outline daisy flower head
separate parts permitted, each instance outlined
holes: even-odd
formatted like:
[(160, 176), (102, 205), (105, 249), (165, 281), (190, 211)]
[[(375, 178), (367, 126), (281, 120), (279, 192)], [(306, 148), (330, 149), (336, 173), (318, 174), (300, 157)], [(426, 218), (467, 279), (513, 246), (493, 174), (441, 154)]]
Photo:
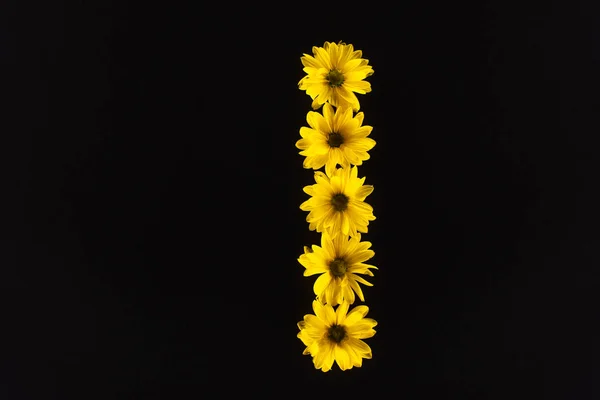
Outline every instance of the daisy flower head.
[(305, 315), (303, 320), (298, 323), (300, 331), (297, 336), (306, 346), (303, 355), (312, 355), (315, 368), (326, 372), (332, 369), (334, 360), (342, 371), (362, 366), (362, 359), (372, 359), (372, 350), (362, 339), (373, 337), (376, 332), (373, 328), (377, 325), (376, 320), (369, 318), (365, 318), (369, 310), (367, 306), (362, 305), (355, 307), (348, 313), (349, 304), (345, 301), (334, 310), (330, 304), (324, 305), (315, 300), (313, 304), (314, 315), (310, 314)]
[(374, 276), (370, 269), (377, 269), (375, 266), (363, 263), (374, 256), (374, 251), (370, 250), (371, 242), (361, 242), (360, 235), (353, 237), (338, 235), (333, 239), (324, 232), (321, 237), (321, 247), (313, 245), (312, 252), (307, 252), (306, 247), (304, 253), (298, 259), (299, 263), (305, 267), (304, 276), (320, 274), (313, 287), (315, 295), (321, 303), (335, 306), (345, 301), (350, 304), (354, 303), (356, 294), (364, 303), (364, 296), (359, 283), (369, 286), (374, 286), (356, 274), (362, 274), (370, 276)]
[(307, 117), (307, 121), (310, 127), (303, 127), (299, 130), (302, 138), (296, 142), (296, 147), (301, 150), (299, 154), (305, 156), (304, 168), (317, 170), (324, 166), (327, 174), (331, 175), (338, 164), (345, 168), (351, 165), (360, 165), (370, 158), (368, 152), (377, 144), (374, 140), (368, 137), (372, 131), (372, 126), (361, 126), (365, 115), (361, 112), (354, 117), (351, 108), (337, 108), (334, 113), (332, 106), (328, 103), (323, 105), (323, 114), (309, 110)]
[(308, 74), (298, 82), (299, 88), (305, 91), (313, 99), (312, 108), (317, 109), (322, 105), (327, 102), (336, 107), (350, 107), (355, 111), (359, 111), (360, 105), (355, 93), (365, 94), (371, 92), (371, 84), (363, 80), (374, 73), (373, 68), (368, 64), (369, 60), (363, 59), (361, 50), (355, 50), (352, 44), (325, 42), (323, 47), (312, 47), (313, 56), (305, 54), (301, 57), (301, 61), (304, 66), (303, 70)]
[(374, 190), (373, 185), (363, 185), (365, 178), (358, 178), (358, 168), (354, 166), (349, 168), (338, 168), (329, 175), (317, 170), (314, 175), (316, 184), (305, 186), (303, 190), (312, 197), (300, 205), (300, 209), (309, 212), (306, 218), (310, 231), (325, 232), (333, 238), (339, 234), (352, 237), (357, 236), (359, 232), (367, 233), (369, 221), (375, 220), (372, 207), (363, 200)]

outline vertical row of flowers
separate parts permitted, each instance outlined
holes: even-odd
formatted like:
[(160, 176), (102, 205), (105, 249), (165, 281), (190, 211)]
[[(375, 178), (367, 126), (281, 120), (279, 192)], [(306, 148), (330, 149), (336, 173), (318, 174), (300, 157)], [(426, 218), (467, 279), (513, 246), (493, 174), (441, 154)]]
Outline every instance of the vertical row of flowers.
[(360, 285), (373, 286), (360, 275), (372, 276), (375, 266), (365, 263), (375, 255), (370, 242), (362, 240), (361, 233), (367, 233), (369, 222), (375, 220), (373, 209), (365, 200), (373, 190), (373, 185), (365, 185), (365, 177), (359, 178), (358, 166), (369, 159), (369, 152), (376, 144), (369, 136), (373, 127), (363, 124), (364, 117), (356, 93), (365, 94), (371, 92), (371, 84), (364, 80), (374, 72), (367, 59), (362, 59), (362, 51), (356, 49), (350, 44), (325, 42), (323, 47), (312, 47), (313, 55), (303, 54), (301, 60), (307, 75), (300, 80), (299, 87), (313, 99), (312, 110), (307, 113), (308, 127), (300, 128), (301, 139), (295, 143), (304, 158), (303, 168), (314, 170), (315, 184), (304, 187), (304, 192), (311, 197), (300, 205), (301, 210), (310, 212), (306, 218), (310, 230), (321, 234), (320, 245), (306, 246), (298, 261), (305, 268), (304, 276), (318, 275), (314, 285), (315, 298), (312, 307), (315, 314), (308, 314), (297, 324), (300, 330), (298, 337), (306, 347), (303, 354), (312, 356), (315, 368), (328, 372), (335, 361), (342, 371), (362, 366), (362, 360), (372, 358), (371, 348), (362, 340), (374, 336), (377, 321), (366, 317), (369, 308), (364, 304), (351, 307), (357, 299), (366, 301)]

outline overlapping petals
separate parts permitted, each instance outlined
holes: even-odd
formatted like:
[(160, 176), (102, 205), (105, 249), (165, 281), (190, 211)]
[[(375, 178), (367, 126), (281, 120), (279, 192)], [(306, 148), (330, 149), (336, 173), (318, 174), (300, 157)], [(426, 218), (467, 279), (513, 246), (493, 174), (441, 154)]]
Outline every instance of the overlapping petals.
[[(355, 93), (364, 94), (371, 92), (371, 84), (363, 80), (374, 73), (372, 66), (368, 65), (369, 60), (363, 59), (361, 50), (355, 50), (352, 44), (325, 42), (323, 47), (313, 47), (313, 55), (304, 54), (301, 60), (307, 75), (299, 81), (299, 88), (305, 91), (313, 99), (312, 108), (317, 109), (327, 102), (336, 107), (349, 107), (356, 111), (360, 110), (360, 103)], [(335, 75), (332, 78), (332, 70)]]
[[(327, 232), (330, 236), (334, 237), (340, 234), (348, 236), (357, 236), (359, 232), (368, 233), (368, 224), (376, 218), (373, 213), (373, 208), (365, 202), (366, 197), (373, 191), (373, 185), (364, 185), (365, 178), (358, 178), (358, 171), (356, 166), (349, 168), (337, 168), (330, 177), (321, 171), (315, 172), (315, 184), (304, 187), (304, 192), (312, 197), (300, 205), (301, 210), (309, 212), (306, 219), (309, 224), (309, 229), (319, 232)], [(347, 202), (345, 209), (341, 209), (338, 198), (344, 196)]]
[(374, 147), (376, 142), (368, 137), (372, 130), (371, 126), (362, 126), (365, 115), (361, 112), (353, 116), (352, 110), (348, 108), (344, 109), (339, 108), (334, 111), (330, 104), (324, 104), (322, 113), (311, 111), (307, 113), (307, 121), (310, 127), (302, 127), (300, 131), (301, 139), (296, 142), (296, 147), (301, 150), (299, 154), (305, 156), (304, 168), (320, 169), (324, 166), (327, 174), (332, 176), (337, 164), (344, 168), (348, 168), (351, 164), (358, 166), (370, 158), (368, 151)]
[[(371, 348), (362, 340), (374, 336), (376, 332), (373, 328), (377, 325), (377, 321), (366, 317), (369, 310), (367, 306), (362, 305), (354, 307), (349, 313), (349, 304), (344, 302), (338, 306), (335, 311), (331, 305), (324, 305), (315, 300), (313, 304), (314, 314), (305, 315), (303, 320), (298, 323), (300, 331), (297, 336), (306, 347), (303, 353), (312, 355), (314, 366), (324, 372), (330, 371), (335, 361), (341, 370), (345, 370), (362, 366), (362, 360), (372, 358)], [(337, 331), (339, 335), (332, 335), (332, 331)]]
[[(365, 262), (373, 257), (375, 253), (370, 248), (371, 242), (361, 242), (360, 235), (351, 238), (341, 235), (332, 238), (324, 232), (321, 237), (321, 246), (312, 245), (312, 251), (307, 251), (299, 257), (298, 261), (305, 268), (304, 276), (319, 275), (314, 284), (314, 292), (318, 300), (333, 306), (340, 304), (345, 301), (352, 305), (355, 300), (355, 294), (364, 302), (364, 295), (359, 283), (368, 286), (373, 286), (358, 274), (373, 276), (371, 269), (378, 268)], [(343, 271), (339, 271), (340, 265), (343, 267)]]

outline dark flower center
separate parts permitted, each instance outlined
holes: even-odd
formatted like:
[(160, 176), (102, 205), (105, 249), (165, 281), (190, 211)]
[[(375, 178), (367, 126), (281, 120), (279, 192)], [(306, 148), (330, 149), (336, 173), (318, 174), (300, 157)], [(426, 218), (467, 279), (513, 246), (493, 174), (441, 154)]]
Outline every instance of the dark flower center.
[(339, 325), (332, 325), (328, 330), (328, 339), (336, 343), (338, 343), (342, 342), (342, 340), (346, 338), (346, 332), (343, 326)]
[(347, 196), (346, 195), (342, 193), (338, 193), (338, 194), (333, 195), (331, 199), (331, 203), (335, 210), (338, 211), (344, 211), (347, 209), (349, 200)]
[(341, 146), (342, 143), (343, 145), (344, 139), (342, 135), (336, 132), (331, 132), (333, 133), (329, 133), (327, 141), (328, 145), (333, 148), (337, 148)]
[(330, 262), (329, 267), (332, 274), (336, 277), (340, 277), (344, 276), (347, 270), (347, 264), (344, 259), (340, 258), (337, 258)]
[(342, 85), (344, 81), (344, 76), (341, 72), (336, 69), (331, 69), (333, 70), (330, 70), (326, 77), (327, 81), (328, 81), (330, 86), (333, 87), (338, 87)]

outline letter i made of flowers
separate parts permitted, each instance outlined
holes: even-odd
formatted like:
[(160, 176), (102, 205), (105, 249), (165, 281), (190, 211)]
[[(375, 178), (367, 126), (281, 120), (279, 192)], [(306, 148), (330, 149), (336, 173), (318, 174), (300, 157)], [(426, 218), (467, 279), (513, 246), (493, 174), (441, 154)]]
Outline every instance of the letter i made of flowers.
[(375, 220), (372, 207), (365, 200), (374, 189), (372, 185), (365, 185), (365, 177), (359, 177), (358, 166), (370, 158), (368, 151), (377, 143), (370, 137), (373, 127), (363, 124), (364, 116), (356, 94), (365, 94), (371, 92), (371, 84), (365, 80), (374, 72), (367, 59), (362, 58), (362, 51), (354, 49), (352, 44), (325, 42), (323, 47), (312, 47), (313, 55), (305, 54), (300, 58), (306, 74), (299, 82), (299, 89), (304, 90), (312, 99), (312, 110), (307, 113), (307, 125), (300, 128), (300, 138), (295, 144), (304, 158), (303, 167), (314, 170), (315, 184), (304, 187), (304, 192), (311, 197), (300, 205), (300, 209), (309, 213), (306, 218), (310, 230), (321, 234), (320, 245), (305, 246), (298, 260), (304, 269), (304, 276), (317, 276), (313, 286), (315, 298), (312, 304), (314, 314), (308, 314), (297, 324), (300, 330), (297, 336), (306, 345), (303, 355), (311, 355), (315, 368), (327, 373), (335, 362), (342, 371), (362, 366), (362, 359), (372, 359), (372, 349), (363, 340), (375, 335), (376, 320), (365, 317), (370, 309), (364, 304), (353, 306), (357, 298), (364, 303), (365, 297), (360, 285), (373, 286), (363, 276), (372, 277), (376, 266), (365, 263), (375, 255), (370, 242), (362, 240), (361, 235), (368, 232), (369, 222)]

